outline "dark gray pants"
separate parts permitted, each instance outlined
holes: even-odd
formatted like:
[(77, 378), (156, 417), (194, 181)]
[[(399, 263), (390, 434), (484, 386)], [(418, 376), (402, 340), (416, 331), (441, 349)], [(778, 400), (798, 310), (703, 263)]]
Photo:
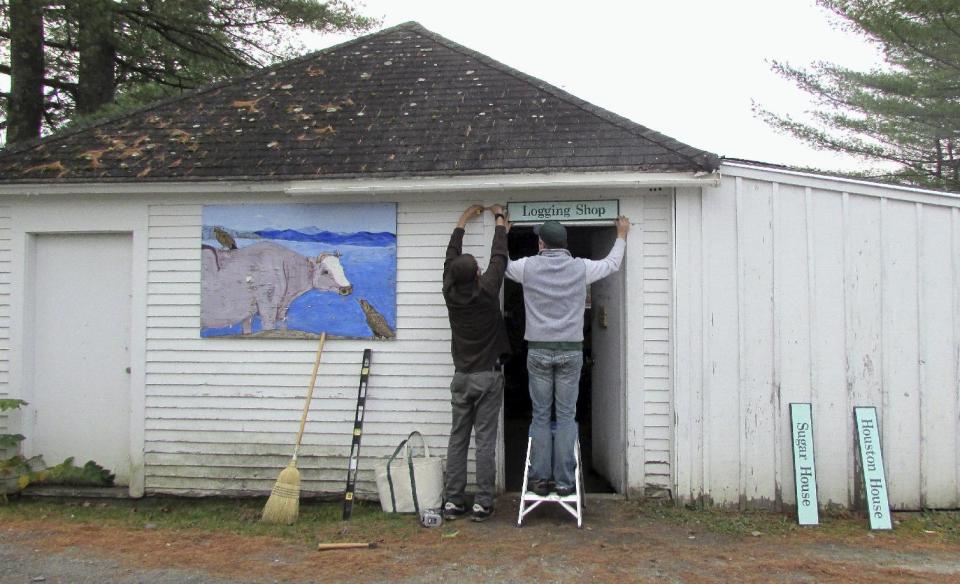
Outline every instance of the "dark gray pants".
[(449, 439), (445, 483), (445, 500), (463, 506), (467, 475), (467, 455), (470, 441), (471, 431), (475, 429), (477, 491), (474, 502), (486, 507), (492, 506), (494, 497), (496, 470), (495, 454), (499, 416), (503, 396), (504, 378), (502, 372), (493, 370), (477, 373), (455, 373), (451, 385), (452, 425)]

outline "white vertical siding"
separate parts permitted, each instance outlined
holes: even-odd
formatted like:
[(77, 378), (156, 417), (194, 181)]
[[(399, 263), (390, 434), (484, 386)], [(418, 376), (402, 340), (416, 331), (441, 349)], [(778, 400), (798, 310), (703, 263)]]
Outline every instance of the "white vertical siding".
[[(817, 458), (818, 493), (822, 503), (844, 505), (850, 501), (852, 478), (852, 413), (850, 408), (846, 372), (846, 311), (844, 281), (844, 198), (835, 193), (804, 187), (806, 231), (808, 290), (810, 351), (809, 394), (815, 428), (835, 428), (831, 433), (818, 431), (814, 439), (828, 440), (840, 454)], [(788, 473), (783, 484), (788, 491), (794, 477)], [(796, 401), (805, 401), (806, 393), (802, 391)], [(792, 451), (788, 440), (783, 450)], [(789, 500), (790, 493), (783, 493)]]
[[(738, 331), (740, 323), (738, 293), (740, 288), (738, 262), (737, 207), (723, 202), (737, 199), (734, 182), (725, 182), (721, 187), (721, 197), (704, 197), (702, 210), (703, 224), (703, 263), (704, 281), (709, 290), (723, 290), (724, 294), (705, 294), (703, 303), (704, 369), (703, 390), (705, 396), (704, 431), (707, 436), (704, 450), (706, 479), (709, 483), (708, 496), (716, 501), (738, 502), (742, 489), (740, 463), (743, 449), (741, 428), (739, 335), (731, 336), (728, 331)], [(677, 306), (678, 313), (684, 308)]]
[(738, 262), (737, 278), (738, 326), (739, 363), (738, 372), (740, 422), (738, 426), (740, 450), (739, 480), (741, 498), (755, 502), (772, 499), (768, 485), (775, 484), (777, 450), (763, 438), (775, 434), (776, 412), (778, 408), (778, 397), (774, 383), (774, 352), (777, 346), (773, 325), (774, 317), (774, 261), (773, 204), (774, 189), (772, 184), (746, 182), (738, 179), (736, 183), (737, 258)]
[(701, 430), (705, 422), (708, 403), (705, 382), (707, 378), (702, 364), (706, 362), (702, 312), (704, 297), (698, 292), (705, 287), (706, 277), (703, 267), (702, 198), (700, 188), (681, 188), (676, 191), (674, 283), (674, 305), (679, 308), (674, 311), (674, 354), (684, 356), (688, 366), (675, 368), (673, 376), (675, 389), (673, 401), (675, 416), (675, 445), (672, 459), (676, 490), (692, 500), (701, 500), (709, 490), (708, 477), (704, 467), (705, 460), (704, 451), (707, 434)]
[(812, 401), (821, 505), (857, 504), (860, 487), (855, 482), (852, 406), (873, 405), (879, 409), (891, 501), (897, 509), (958, 506), (960, 323), (959, 199), (812, 177), (799, 177), (758, 169), (728, 168), (720, 187), (677, 193), (676, 324), (676, 486), (679, 500), (706, 498), (721, 505), (766, 506), (794, 503), (788, 403)]
[[(775, 407), (771, 412), (774, 434), (789, 433), (789, 401), (795, 401), (811, 402), (812, 342), (814, 338), (811, 296), (811, 261), (810, 246), (814, 243), (809, 237), (808, 190), (797, 186), (773, 184), (771, 202), (774, 213), (772, 226), (774, 267), (771, 277), (774, 292), (771, 307), (783, 307), (773, 311), (773, 325), (774, 353), (772, 362), (773, 388)], [(792, 450), (787, 439), (774, 452), (774, 483), (781, 486), (791, 482)], [(772, 502), (776, 505), (780, 497), (775, 497)], [(784, 402), (783, 396), (789, 396), (790, 400)]]

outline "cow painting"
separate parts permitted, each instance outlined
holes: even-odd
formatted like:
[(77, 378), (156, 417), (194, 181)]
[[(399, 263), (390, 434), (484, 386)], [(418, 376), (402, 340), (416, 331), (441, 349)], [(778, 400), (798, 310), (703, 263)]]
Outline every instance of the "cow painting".
[(201, 315), (201, 328), (230, 327), (240, 323), (244, 334), (251, 334), (253, 318), (259, 314), (262, 331), (286, 330), (287, 313), (293, 301), (310, 290), (335, 293), (344, 296), (352, 294), (353, 288), (344, 273), (338, 253), (324, 253), (315, 258), (304, 256), (282, 245), (264, 240), (239, 249), (216, 249), (205, 244), (201, 250), (202, 290)]
[(397, 216), (395, 203), (248, 203), (203, 205), (197, 267), (200, 272), (200, 338), (311, 339), (325, 334), (327, 339), (378, 339), (389, 342), (397, 338)]

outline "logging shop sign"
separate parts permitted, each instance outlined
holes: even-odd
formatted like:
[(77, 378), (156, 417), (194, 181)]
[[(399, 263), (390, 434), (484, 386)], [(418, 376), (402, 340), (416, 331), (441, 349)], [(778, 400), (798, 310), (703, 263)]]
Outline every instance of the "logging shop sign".
[(606, 201), (573, 201), (551, 202), (514, 202), (508, 203), (508, 216), (510, 221), (514, 223), (531, 222), (542, 222), (548, 220), (554, 220), (563, 222), (580, 221), (615, 220), (619, 214), (619, 200), (608, 200)]

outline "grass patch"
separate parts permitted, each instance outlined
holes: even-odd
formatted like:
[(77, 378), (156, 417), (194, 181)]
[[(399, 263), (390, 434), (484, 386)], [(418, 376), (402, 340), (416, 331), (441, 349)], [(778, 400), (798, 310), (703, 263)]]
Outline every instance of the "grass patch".
[(645, 502), (637, 505), (636, 514), (651, 520), (666, 522), (692, 530), (725, 535), (750, 536), (757, 532), (767, 535), (789, 533), (797, 530), (798, 526), (791, 518), (779, 513), (760, 511), (732, 511), (715, 508), (691, 509), (680, 507), (667, 503)]
[(960, 542), (960, 511), (936, 511), (926, 510), (921, 512), (899, 513), (894, 514), (896, 523), (894, 531), (911, 535), (928, 540), (934, 538), (953, 543)]
[(194, 530), (252, 536), (272, 536), (308, 542), (323, 541), (358, 540), (370, 541), (408, 537), (418, 530), (419, 525), (412, 516), (383, 513), (378, 503), (355, 502), (351, 522), (342, 522), (342, 502), (301, 501), (298, 521), (292, 525), (273, 525), (260, 522), (265, 499), (182, 499), (149, 497), (137, 500), (81, 500), (65, 499), (51, 500), (22, 498), (0, 507), (0, 524), (14, 520), (50, 520), (68, 523), (107, 525), (130, 529), (149, 529)]
[(933, 542), (954, 543), (960, 542), (960, 511), (896, 512), (894, 530), (887, 532), (869, 530), (869, 520), (865, 517), (845, 511), (823, 511), (820, 515), (820, 525), (807, 527), (798, 526), (793, 514), (765, 511), (742, 511), (713, 508), (697, 509), (678, 507), (669, 503), (644, 502), (633, 504), (630, 514), (642, 520), (667, 523), (691, 530), (717, 534), (749, 537), (757, 533), (764, 535), (784, 535), (814, 530), (818, 534), (840, 538), (862, 537), (870, 533), (877, 537), (890, 537), (894, 536)]

